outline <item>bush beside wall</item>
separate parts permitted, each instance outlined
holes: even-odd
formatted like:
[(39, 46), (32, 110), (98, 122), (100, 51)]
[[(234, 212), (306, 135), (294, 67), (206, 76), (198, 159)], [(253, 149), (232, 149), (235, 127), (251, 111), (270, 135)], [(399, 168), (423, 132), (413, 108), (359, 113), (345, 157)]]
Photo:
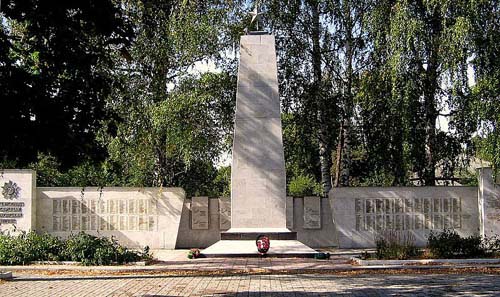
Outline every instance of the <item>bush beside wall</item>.
[(114, 238), (98, 237), (84, 233), (84, 232), (72, 235), (68, 239), (64, 240), (46, 233), (40, 234), (32, 231), (30, 232), (22, 232), (18, 235), (0, 234), (0, 265), (11, 265), (28, 264), (33, 261), (74, 261), (79, 262), (85, 265), (108, 265), (114, 263), (122, 264), (142, 260), (151, 260), (148, 246), (141, 252), (132, 251), (120, 245)]

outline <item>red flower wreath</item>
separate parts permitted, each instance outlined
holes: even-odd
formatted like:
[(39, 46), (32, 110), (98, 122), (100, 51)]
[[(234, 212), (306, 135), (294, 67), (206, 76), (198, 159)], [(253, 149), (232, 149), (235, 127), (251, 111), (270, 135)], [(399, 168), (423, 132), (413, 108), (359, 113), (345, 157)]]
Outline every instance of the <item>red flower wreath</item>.
[(256, 244), (258, 252), (262, 255), (268, 252), (268, 251), (270, 247), (270, 240), (268, 236), (264, 235), (259, 235), (256, 240)]

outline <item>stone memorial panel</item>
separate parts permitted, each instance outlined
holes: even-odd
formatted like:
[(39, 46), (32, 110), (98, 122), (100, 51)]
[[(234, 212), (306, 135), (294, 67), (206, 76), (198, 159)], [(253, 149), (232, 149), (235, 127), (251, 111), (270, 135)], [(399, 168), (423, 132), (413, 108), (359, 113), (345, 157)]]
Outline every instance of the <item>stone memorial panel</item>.
[[(355, 229), (358, 231), (375, 230), (379, 230), (384, 225), (384, 229), (401, 230), (405, 230), (442, 229), (447, 228), (460, 229), (462, 224), (461, 220), (464, 216), (461, 212), (461, 198), (454, 197), (452, 198), (394, 198), (374, 199), (368, 198), (362, 199), (356, 198), (354, 203), (356, 219)], [(373, 216), (376, 212), (384, 215), (375, 220)]]
[(207, 230), (209, 227), (209, 197), (193, 197), (191, 207), (192, 217), (191, 215), (192, 229), (195, 230)]
[[(82, 201), (77, 199), (60, 198), (52, 199), (52, 231), (60, 232), (85, 230), (86, 231), (111, 231), (115, 230), (128, 231), (146, 230), (157, 231), (155, 222), (159, 219), (156, 210), (157, 207), (155, 202), (148, 199), (113, 199), (105, 201), (97, 198), (86, 198)], [(141, 205), (142, 214), (141, 218), (142, 226), (138, 221), (136, 205)], [(96, 206), (99, 205), (99, 213), (97, 214), (100, 218), (96, 220)], [(148, 208), (143, 207), (148, 204)]]
[[(479, 211), (482, 224), (480, 227), (480, 235), (489, 237), (500, 236), (500, 186), (495, 184), (493, 177), (493, 172), (491, 168), (481, 168), (479, 171), (479, 198), (478, 196)], [(453, 210), (459, 209), (459, 206), (455, 206), (455, 201), (453, 201), (452, 206)]]
[(219, 198), (219, 226), (220, 230), (226, 230), (230, 229), (231, 225), (231, 202), (229, 198)]
[(286, 227), (291, 230), (292, 229), (294, 228), (294, 204), (294, 198), (289, 196), (287, 197), (286, 198)]
[(35, 173), (31, 170), (6, 170), (8, 169), (0, 171), (0, 231), (27, 231), (35, 229), (35, 182)]
[(304, 229), (321, 229), (321, 197), (304, 197)]

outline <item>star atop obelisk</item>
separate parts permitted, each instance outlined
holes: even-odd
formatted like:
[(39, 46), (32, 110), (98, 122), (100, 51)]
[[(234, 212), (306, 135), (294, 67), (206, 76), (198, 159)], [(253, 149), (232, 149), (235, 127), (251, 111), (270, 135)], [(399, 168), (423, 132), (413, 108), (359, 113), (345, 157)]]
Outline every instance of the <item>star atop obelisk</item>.
[(252, 15), (252, 17), (250, 25), (252, 25), (255, 21), (256, 23), (257, 32), (259, 29), (259, 17), (264, 13), (260, 12), (259, 11), (259, 1), (256, 1), (255, 4), (253, 11), (252, 11), (248, 14)]

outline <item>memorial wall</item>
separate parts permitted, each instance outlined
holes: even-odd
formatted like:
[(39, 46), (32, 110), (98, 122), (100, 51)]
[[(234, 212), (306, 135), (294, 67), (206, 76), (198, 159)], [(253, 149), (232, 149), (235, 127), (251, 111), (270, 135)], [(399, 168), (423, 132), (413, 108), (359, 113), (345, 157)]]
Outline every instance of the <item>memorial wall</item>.
[[(202, 248), (210, 246), (220, 240), (220, 232), (229, 230), (231, 226), (231, 204), (229, 198), (219, 198), (193, 197), (185, 201), (182, 213), (179, 233), (176, 248)], [(287, 223), (287, 228), (297, 232), (297, 239), (301, 242), (312, 247), (330, 247), (336, 245), (335, 236), (335, 230), (331, 214), (331, 209), (327, 198), (311, 197), (301, 198), (287, 197), (286, 203)], [(203, 227), (201, 229), (200, 221)]]
[(347, 248), (375, 247), (375, 239), (385, 230), (391, 230), (409, 234), (414, 237), (417, 245), (422, 246), (426, 244), (428, 235), (432, 230), (439, 231), (446, 229), (454, 229), (462, 236), (467, 236), (478, 234), (479, 230), (477, 187), (357, 187), (355, 188), (334, 188), (330, 193), (330, 201), (337, 232), (339, 247)]
[[(500, 235), (500, 186), (493, 181), (491, 168), (481, 168), (479, 176), (478, 198), (479, 210), (480, 236), (491, 236)], [(500, 180), (500, 175), (496, 177)]]
[(106, 236), (113, 236), (128, 247), (141, 248), (147, 245), (154, 250), (162, 248), (171, 249), (175, 248), (179, 227), (182, 208), (185, 196), (184, 190), (180, 188), (119, 188), (115, 187), (97, 188), (78, 188), (74, 187), (62, 188), (37, 188), (37, 231), (48, 232), (63, 238), (82, 231), (95, 235)]
[[(120, 188), (116, 187), (96, 188), (76, 188), (36, 187), (35, 172), (30, 170), (2, 170), (0, 177), (0, 231), (5, 232), (14, 232), (34, 230), (63, 237), (83, 231), (97, 236), (113, 236), (123, 244), (133, 248), (148, 246), (153, 249), (204, 248), (220, 240), (220, 232), (231, 228), (231, 202), (228, 198), (186, 197), (183, 188)], [(489, 236), (500, 234), (500, 188), (492, 180), (490, 169), (480, 169), (479, 187), (373, 187), (333, 188), (328, 198), (310, 197), (298, 198), (286, 197), (286, 228), (297, 232), (297, 239), (308, 246), (315, 247), (367, 248), (375, 246), (375, 238), (387, 230), (410, 234), (415, 238), (417, 245), (424, 246), (429, 233), (447, 228), (456, 230), (462, 236), (479, 234)]]

